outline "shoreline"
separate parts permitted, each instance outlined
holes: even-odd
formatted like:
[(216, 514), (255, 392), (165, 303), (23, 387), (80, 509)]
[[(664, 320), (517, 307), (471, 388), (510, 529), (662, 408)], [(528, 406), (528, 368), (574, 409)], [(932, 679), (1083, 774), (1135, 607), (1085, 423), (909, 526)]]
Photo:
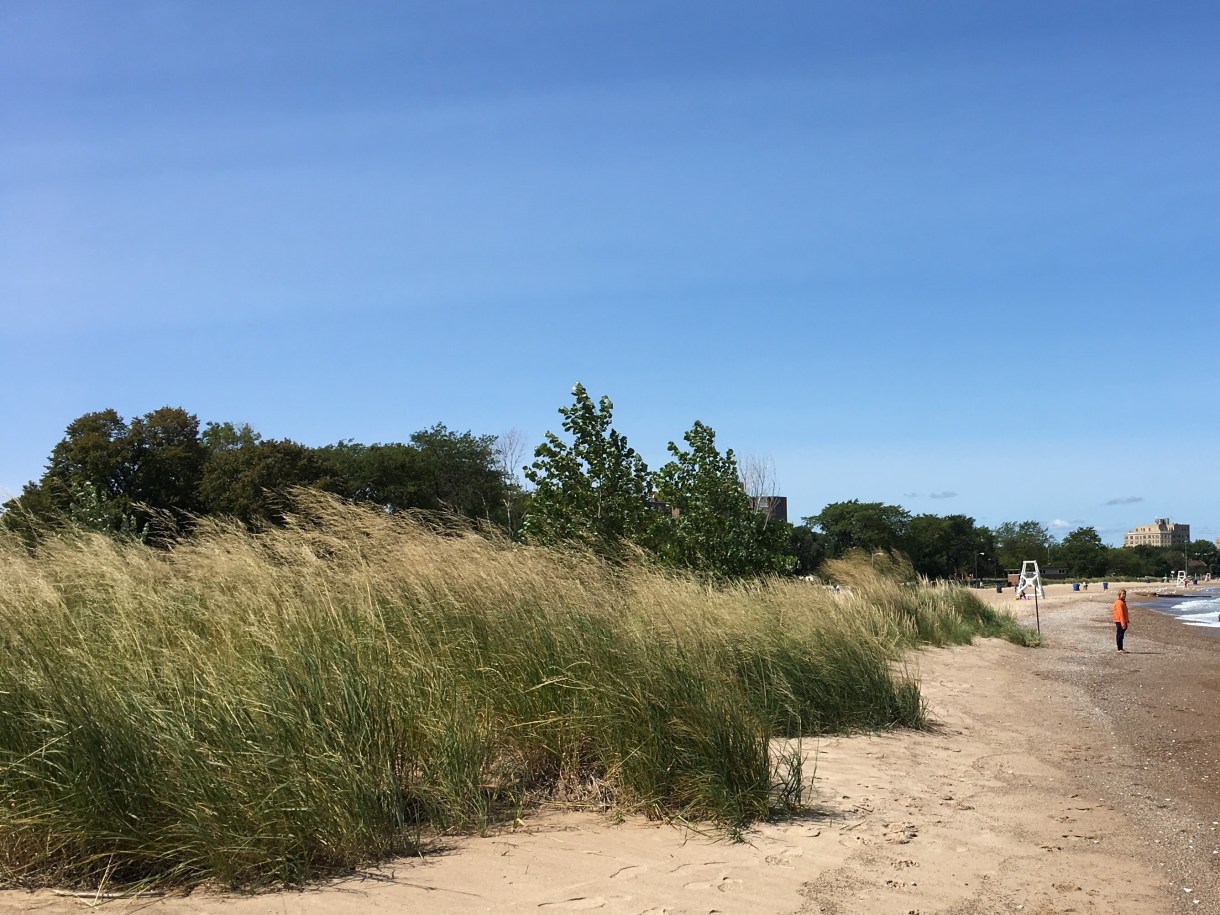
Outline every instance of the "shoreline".
[[(620, 825), (592, 813), (525, 813), (516, 825), (485, 836), (456, 836), (431, 855), (394, 862), (333, 884), (253, 896), (197, 891), (188, 896), (110, 902), (108, 910), (177, 915), (253, 915), (264, 912), (357, 914), (369, 911), (492, 912), (718, 913), (811, 915), (1053, 913), (1067, 912), (1156, 915), (1184, 912), (1220, 914), (1220, 806), (1213, 776), (1220, 739), (1220, 642), (1133, 601), (1127, 656), (1114, 652), (1109, 591), (1074, 592), (1052, 584), (1039, 604), (1045, 647), (1027, 650), (996, 640), (977, 640), (974, 646), (913, 652), (907, 657), (937, 725), (926, 731), (898, 731), (804, 741), (805, 775), (812, 787), (808, 810), (793, 818), (750, 828), (742, 843), (631, 817)], [(65, 899), (48, 892), (0, 891), (0, 915), (35, 910), (53, 915), (77, 912), (90, 900)], [(1033, 624), (1034, 601), (1015, 601), (1010, 590), (989, 600)]]

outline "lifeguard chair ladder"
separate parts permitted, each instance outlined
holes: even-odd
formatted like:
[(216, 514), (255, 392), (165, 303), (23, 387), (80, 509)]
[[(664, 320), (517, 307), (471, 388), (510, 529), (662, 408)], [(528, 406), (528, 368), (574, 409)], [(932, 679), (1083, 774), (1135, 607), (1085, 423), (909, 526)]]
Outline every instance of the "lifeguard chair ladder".
[(1019, 600), (1027, 588), (1033, 588), (1035, 595), (1040, 598), (1045, 598), (1043, 586), (1039, 567), (1037, 561), (1023, 561), (1022, 567), (1016, 590), (1016, 596)]

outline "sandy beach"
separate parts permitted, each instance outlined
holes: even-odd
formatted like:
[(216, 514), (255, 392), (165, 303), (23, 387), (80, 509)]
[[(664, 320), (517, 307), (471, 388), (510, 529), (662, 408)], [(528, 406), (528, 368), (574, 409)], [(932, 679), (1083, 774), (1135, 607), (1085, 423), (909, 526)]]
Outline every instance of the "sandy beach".
[[(537, 813), (489, 836), (456, 838), (426, 857), (398, 860), (360, 875), (310, 890), (244, 896), (214, 893), (109, 901), (105, 911), (174, 915), (401, 912), (457, 913), (600, 912), (627, 915), (697, 913), (809, 913), (813, 915), (986, 915), (990, 913), (1220, 913), (1220, 813), (1215, 756), (1220, 734), (1220, 640), (1133, 604), (1127, 655), (1114, 651), (1110, 606), (1116, 589), (1072, 592), (1069, 585), (1052, 585), (1039, 605), (1045, 648), (1027, 649), (988, 639), (966, 648), (924, 650), (909, 657), (937, 726), (930, 730), (804, 741), (810, 807), (798, 817), (752, 828), (743, 842), (635, 819), (618, 824), (589, 813)], [(11, 891), (0, 893), (0, 912), (70, 913), (95, 903), (95, 899)], [(1034, 601), (1014, 601), (1011, 589), (979, 593), (1033, 623)]]

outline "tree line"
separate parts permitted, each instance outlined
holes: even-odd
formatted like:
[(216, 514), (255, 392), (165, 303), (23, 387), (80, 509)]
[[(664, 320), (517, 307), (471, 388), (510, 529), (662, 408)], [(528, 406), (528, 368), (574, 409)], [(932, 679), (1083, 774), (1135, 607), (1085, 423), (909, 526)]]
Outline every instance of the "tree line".
[(265, 439), (247, 424), (209, 422), (201, 429), (198, 417), (181, 408), (167, 406), (126, 422), (112, 409), (85, 414), (68, 425), (63, 439), (54, 446), (42, 477), (4, 505), (3, 524), (30, 537), (67, 523), (115, 534), (156, 538), (188, 533), (195, 518), (212, 515), (231, 516), (251, 525), (280, 523), (294, 487), (316, 488), (355, 501), (376, 503), (388, 511), (445, 510), (506, 525), (511, 500), (520, 496), (496, 464), (497, 437), (448, 430), (442, 423), (412, 434), (407, 442), (366, 445), (349, 441), (313, 448), (288, 439)]
[[(833, 503), (796, 525), (756, 510), (758, 497), (776, 493), (750, 491), (732, 448), (721, 452), (712, 428), (697, 420), (678, 443), (668, 442), (669, 461), (654, 473), (613, 424), (613, 404), (607, 396), (596, 400), (578, 383), (569, 405), (560, 408), (561, 432), (547, 432), (528, 466), (517, 466), (524, 450), (515, 433), (500, 436), (452, 431), (441, 423), (411, 434), (406, 442), (363, 444), (348, 440), (315, 448), (287, 439), (265, 439), (247, 424), (206, 422), (179, 407), (163, 407), (127, 422), (111, 408), (74, 419), (52, 451), (43, 476), (3, 506), (0, 524), (32, 540), (65, 524), (159, 542), (187, 535), (199, 517), (226, 515), (252, 526), (282, 523), (295, 487), (314, 488), (391, 512), (418, 510), (450, 513), (493, 527), (523, 541), (545, 545), (575, 545), (615, 560), (638, 554), (664, 564), (725, 578), (772, 574), (812, 574), (825, 561), (855, 550), (904, 552), (920, 574), (933, 578), (993, 577), (1031, 558), (1074, 576), (1159, 577), (1182, 567), (1182, 549), (1166, 550), (1108, 548), (1092, 527), (1080, 527), (1059, 541), (1038, 521), (1008, 522), (990, 530), (967, 515), (910, 514), (902, 506), (855, 501)], [(1192, 572), (1217, 571), (1217, 550), (1206, 540), (1189, 546)]]
[(836, 556), (849, 549), (898, 551), (907, 555), (918, 572), (932, 578), (997, 578), (1019, 569), (1025, 560), (1036, 560), (1042, 569), (1061, 569), (1068, 577), (1129, 580), (1147, 577), (1158, 578), (1186, 568), (1191, 574), (1220, 573), (1220, 552), (1212, 541), (1198, 540), (1181, 547), (1113, 547), (1106, 545), (1094, 527), (1082, 525), (1059, 539), (1038, 521), (1006, 522), (990, 529), (966, 515), (913, 515), (899, 505), (851, 501), (828, 504), (819, 514), (803, 520), (821, 534), (820, 548), (826, 556)]

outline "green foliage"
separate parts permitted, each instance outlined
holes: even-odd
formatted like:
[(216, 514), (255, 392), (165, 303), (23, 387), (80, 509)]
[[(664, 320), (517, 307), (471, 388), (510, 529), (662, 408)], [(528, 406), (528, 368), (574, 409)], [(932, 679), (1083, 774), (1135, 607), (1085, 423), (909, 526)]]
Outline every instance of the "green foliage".
[(1220, 550), (1215, 542), (1202, 539), (1198, 539), (1189, 544), (1189, 550), (1190, 570), (1192, 574), (1200, 574), (1210, 572), (1214, 574), (1220, 573)]
[(606, 556), (621, 555), (629, 544), (645, 544), (655, 515), (650, 500), (650, 478), (647, 466), (621, 433), (612, 427), (613, 403), (604, 395), (596, 405), (580, 382), (573, 387), (573, 405), (558, 409), (563, 418), (562, 428), (571, 438), (570, 443), (547, 431), (544, 442), (536, 448), (534, 462), (523, 470), (527, 480), (536, 486), (522, 528), (528, 541), (539, 544), (578, 543)]
[(1055, 540), (1047, 528), (1039, 522), (1030, 520), (1021, 522), (1007, 522), (996, 528), (995, 535), (999, 562), (1004, 569), (1019, 569), (1024, 561), (1034, 560), (1044, 567), (1049, 565)]
[(1110, 575), (1119, 580), (1130, 580), (1154, 576), (1159, 578), (1163, 573), (1150, 562), (1150, 556), (1158, 552), (1150, 548), (1140, 547), (1138, 548), (1108, 548), (1106, 554), (1106, 566), (1103, 574)]
[(794, 574), (804, 576), (813, 575), (827, 557), (822, 536), (806, 524), (788, 526), (788, 552), (797, 560), (793, 570)]
[(656, 541), (660, 558), (673, 565), (721, 577), (740, 577), (791, 571), (796, 561), (787, 551), (786, 532), (778, 524), (770, 524), (766, 515), (753, 509), (740, 480), (737, 464), (731, 448), (722, 455), (716, 447), (714, 430), (697, 420), (684, 437), (688, 451), (671, 442), (667, 446), (673, 459), (659, 470), (654, 479), (658, 498), (670, 510), (670, 514), (658, 514)]
[(495, 519), (502, 520), (504, 504), (508, 491), (507, 482), (498, 465), (496, 437), (492, 435), (475, 436), (471, 432), (455, 433), (439, 423), (432, 427), (412, 434), (410, 440), (418, 454), (417, 467), (420, 493), (425, 501), (421, 508), (451, 510), (471, 518)]
[(163, 407), (132, 421), (126, 435), (130, 478), (129, 496), (137, 502), (179, 515), (198, 512), (201, 508), (198, 491), (208, 451), (200, 440), (198, 419), (180, 408)]
[(209, 421), (200, 435), (200, 439), (205, 448), (212, 452), (232, 450), (243, 447), (253, 446), (262, 440), (262, 436), (247, 424), (236, 425), (228, 420), (222, 423)]
[(1056, 561), (1062, 564), (1072, 577), (1089, 577), (1104, 575), (1110, 565), (1109, 558), (1110, 550), (1093, 527), (1081, 527), (1072, 531), (1063, 538), (1055, 553)]
[(508, 482), (498, 464), (495, 437), (452, 432), (440, 424), (411, 435), (411, 443), (367, 446), (350, 442), (315, 450), (288, 440), (267, 441), (247, 424), (209, 422), (201, 433), (196, 417), (179, 408), (163, 407), (127, 423), (112, 409), (86, 414), (73, 421), (52, 451), (43, 479), (6, 504), (0, 523), (32, 543), (53, 525), (62, 523), (116, 535), (145, 536), (155, 519), (158, 534), (175, 534), (190, 527), (199, 514), (229, 514), (248, 523), (279, 522), (285, 493), (299, 485), (338, 492), (358, 501), (373, 501), (387, 510), (420, 509), (451, 512), (502, 523), (519, 490)]
[(411, 435), (410, 442), (367, 445), (351, 442), (344, 442), (319, 449), (319, 454), (334, 466), (340, 478), (336, 491), (355, 501), (372, 502), (389, 511), (419, 510), (452, 512), (466, 517), (507, 524), (506, 507), (515, 489), (499, 466), (495, 436), (452, 432), (441, 423)]
[(805, 522), (821, 531), (826, 541), (828, 555), (840, 556), (854, 549), (870, 552), (895, 550), (903, 547), (910, 519), (909, 513), (900, 506), (878, 503), (862, 503), (856, 500), (828, 504), (818, 515), (805, 518)]
[(986, 529), (977, 527), (973, 518), (959, 514), (944, 516), (922, 514), (909, 519), (904, 543), (906, 552), (918, 572), (930, 578), (939, 579), (974, 577), (976, 570), (981, 574), (993, 571)]
[(332, 491), (339, 486), (334, 466), (313, 450), (289, 440), (262, 440), (252, 445), (214, 452), (206, 464), (199, 492), (208, 513), (228, 515), (249, 524), (282, 523), (288, 493), (295, 488), (306, 487)]
[(37, 518), (43, 525), (65, 519), (94, 530), (118, 534), (142, 532), (159, 512), (179, 522), (200, 510), (198, 488), (207, 451), (198, 439), (198, 419), (180, 408), (162, 407), (132, 421), (130, 426), (112, 409), (85, 414), (68, 425), (63, 439), (53, 447), (47, 468), (38, 484), (27, 486), (6, 517), (7, 526), (23, 525), (22, 518)]
[(353, 442), (342, 442), (319, 449), (319, 454), (334, 466), (342, 479), (342, 491), (345, 496), (359, 502), (370, 502), (389, 511), (398, 511), (416, 508), (431, 507), (420, 483), (419, 453), (417, 448), (407, 444), (397, 443), (365, 445)]

